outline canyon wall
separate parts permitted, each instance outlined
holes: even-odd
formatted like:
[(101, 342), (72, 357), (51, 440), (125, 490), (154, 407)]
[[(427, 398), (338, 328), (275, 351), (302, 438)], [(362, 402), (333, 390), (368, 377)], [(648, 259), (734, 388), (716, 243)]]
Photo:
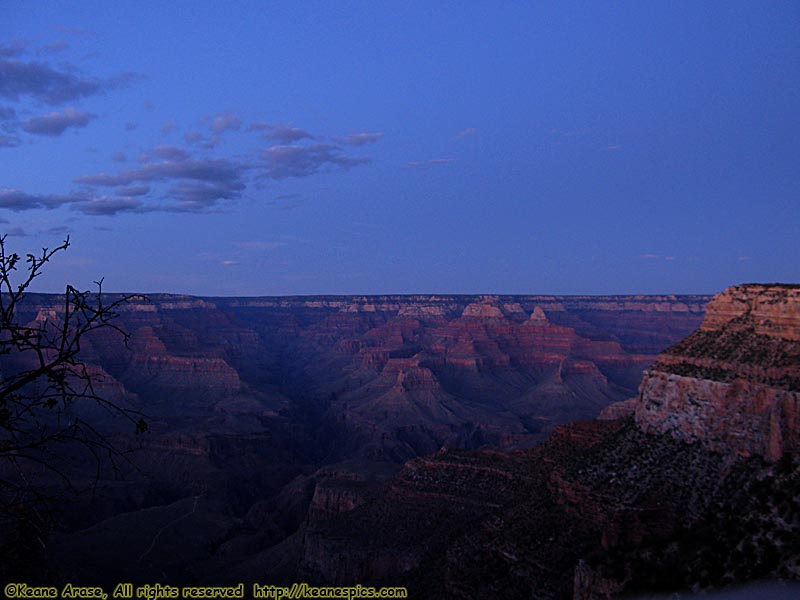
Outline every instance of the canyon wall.
[(800, 447), (800, 287), (756, 285), (742, 285), (727, 289), (712, 300), (700, 329), (660, 355), (654, 366), (645, 373), (638, 400), (633, 407), (637, 425), (646, 432), (667, 433), (688, 442), (699, 442), (714, 450), (761, 456), (776, 462), (785, 452), (797, 452)]
[[(665, 351), (645, 373), (639, 396), (604, 407), (600, 420), (588, 420), (557, 426), (540, 446), (516, 452), (445, 450), (410, 461), (374, 498), (344, 506), (306, 527), (300, 573), (304, 576), (343, 584), (357, 580), (408, 582), (419, 598), (453, 597), (564, 598), (587, 600), (629, 593), (712, 588), (765, 578), (799, 579), (797, 538), (800, 533), (800, 448), (798, 444), (798, 380), (800, 357), (797, 314), (800, 301), (799, 287), (745, 285), (726, 290), (711, 302), (701, 328)], [(467, 316), (498, 320), (495, 310), (483, 306), (469, 308)], [(528, 322), (550, 318), (534, 309)]]

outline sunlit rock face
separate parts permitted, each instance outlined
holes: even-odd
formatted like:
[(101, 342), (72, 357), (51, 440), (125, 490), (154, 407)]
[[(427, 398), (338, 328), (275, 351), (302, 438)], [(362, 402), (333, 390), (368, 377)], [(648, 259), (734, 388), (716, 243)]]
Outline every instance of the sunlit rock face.
[(712, 300), (700, 330), (661, 354), (652, 368), (645, 373), (635, 411), (636, 422), (645, 432), (668, 433), (687, 442), (699, 442), (714, 450), (760, 456), (775, 462), (785, 453), (800, 450), (800, 288), (791, 286), (742, 285), (727, 289)]

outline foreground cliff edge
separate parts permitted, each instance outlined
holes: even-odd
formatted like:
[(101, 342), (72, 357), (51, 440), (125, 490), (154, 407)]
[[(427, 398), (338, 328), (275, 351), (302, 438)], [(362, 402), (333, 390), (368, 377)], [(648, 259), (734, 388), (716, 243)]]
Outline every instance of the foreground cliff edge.
[(578, 422), (557, 428), (541, 446), (520, 452), (442, 450), (436, 455), (413, 460), (374, 497), (350, 504), (348, 511), (310, 521), (305, 528), (300, 572), (307, 577), (336, 582), (363, 580), (404, 582), (421, 598), (472, 598), (476, 597), (593, 599), (626, 593), (713, 589), (765, 578), (800, 580), (800, 476), (798, 402), (800, 375), (800, 286), (744, 285), (730, 288), (712, 299), (700, 329), (660, 355), (654, 366), (646, 372), (637, 398), (605, 408), (599, 420)]

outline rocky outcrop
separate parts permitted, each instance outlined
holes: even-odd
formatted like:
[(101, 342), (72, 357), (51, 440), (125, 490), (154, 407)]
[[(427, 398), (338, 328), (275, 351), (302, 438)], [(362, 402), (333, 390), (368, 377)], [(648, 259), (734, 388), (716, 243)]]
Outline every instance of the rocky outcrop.
[(800, 285), (774, 285), (748, 284), (731, 287), (714, 297), (710, 304), (701, 329), (707, 331), (717, 331), (725, 327), (752, 328), (754, 333), (787, 340), (800, 341)]
[(800, 451), (800, 288), (791, 286), (744, 285), (730, 288), (712, 299), (701, 329), (663, 353), (652, 368), (645, 373), (635, 411), (636, 423), (645, 432), (667, 433), (687, 442), (699, 442), (716, 451), (761, 456), (776, 462), (784, 453)]
[(616, 420), (632, 416), (635, 412), (638, 401), (638, 398), (631, 398), (623, 401), (614, 403), (607, 406), (601, 410), (598, 416), (598, 420)]
[(462, 317), (491, 318), (501, 318), (504, 316), (502, 310), (491, 301), (489, 300), (483, 302), (470, 304), (466, 306), (462, 313)]

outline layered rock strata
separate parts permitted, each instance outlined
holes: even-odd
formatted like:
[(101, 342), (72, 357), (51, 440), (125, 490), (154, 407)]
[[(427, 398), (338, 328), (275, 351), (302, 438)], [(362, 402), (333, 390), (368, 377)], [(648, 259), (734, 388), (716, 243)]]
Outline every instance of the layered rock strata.
[(742, 285), (727, 289), (713, 299), (700, 329), (660, 355), (654, 366), (645, 373), (634, 411), (637, 425), (645, 432), (667, 433), (687, 442), (699, 442), (714, 450), (761, 456), (775, 462), (785, 453), (800, 450), (800, 287), (788, 286)]

